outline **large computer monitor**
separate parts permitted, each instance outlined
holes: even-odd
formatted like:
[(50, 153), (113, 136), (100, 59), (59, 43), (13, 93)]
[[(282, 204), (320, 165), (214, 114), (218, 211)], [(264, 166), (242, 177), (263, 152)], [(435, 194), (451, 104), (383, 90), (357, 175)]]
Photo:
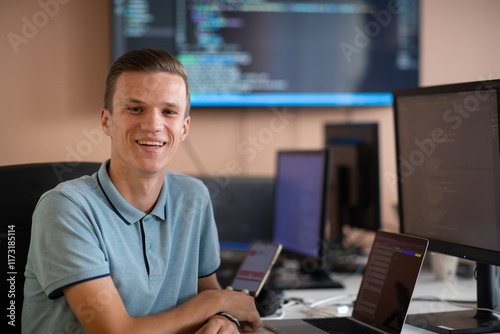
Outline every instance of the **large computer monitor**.
[(330, 148), (333, 156), (331, 167), (331, 177), (329, 197), (329, 238), (332, 243), (342, 245), (344, 227), (351, 227), (369, 231), (377, 231), (381, 227), (380, 204), (379, 163), (378, 123), (337, 123), (325, 125), (325, 145)]
[(430, 240), (429, 250), (476, 261), (477, 291), (477, 306), (479, 311), (452, 312), (415, 315), (408, 318), (408, 322), (438, 332), (449, 333), (459, 329), (461, 334), (500, 331), (499, 319), (494, 313), (483, 309), (500, 310), (500, 297), (498, 267), (500, 263), (500, 162), (499, 120), (500, 81), (475, 82), (416, 88), (394, 92), (394, 112), (396, 136), (397, 170), (401, 231), (405, 233), (424, 237)]
[(419, 0), (318, 0), (314, 1), (268, 0), (136, 0), (132, 1), (112, 0), (112, 34), (111, 38), (113, 59), (130, 50), (147, 47), (159, 48), (176, 55), (186, 68), (191, 91), (191, 105), (195, 107), (276, 106), (325, 106), (392, 105), (391, 90), (418, 85), (419, 61)]
[(323, 259), (325, 247), (324, 238), (324, 232), (328, 209), (328, 189), (330, 157), (328, 148), (323, 150), (299, 151), (279, 151), (277, 158), (277, 167), (275, 179), (274, 206), (273, 241), (283, 245), (283, 253), (296, 257), (301, 263), (301, 270), (309, 275), (313, 281), (329, 281), (323, 267)]

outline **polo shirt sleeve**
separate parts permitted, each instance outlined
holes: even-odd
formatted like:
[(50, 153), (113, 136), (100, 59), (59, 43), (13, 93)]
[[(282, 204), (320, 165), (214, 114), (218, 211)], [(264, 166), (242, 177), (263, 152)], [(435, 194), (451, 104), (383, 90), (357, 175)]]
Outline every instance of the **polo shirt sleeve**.
[(109, 275), (110, 271), (102, 245), (98, 228), (92, 220), (92, 212), (85, 201), (79, 201), (59, 190), (53, 190), (43, 196), (38, 203), (33, 215), (32, 231), (29, 256), (31, 265), (40, 285), (49, 298), (54, 299), (60, 297), (63, 289), (74, 284)]
[(208, 191), (209, 190), (202, 184), (203, 189), (202, 194), (203, 192), (205, 200), (204, 203), (204, 207), (202, 211), (202, 220), (200, 244), (199, 265), (199, 277), (206, 277), (215, 273), (220, 266), (220, 249), (217, 229), (215, 223), (212, 205)]

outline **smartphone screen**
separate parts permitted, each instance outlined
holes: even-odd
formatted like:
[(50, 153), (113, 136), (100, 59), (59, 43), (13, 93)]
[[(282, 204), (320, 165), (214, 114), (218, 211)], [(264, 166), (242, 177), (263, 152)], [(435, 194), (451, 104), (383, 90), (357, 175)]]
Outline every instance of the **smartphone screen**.
[(251, 244), (244, 260), (238, 269), (231, 285), (234, 290), (240, 291), (244, 289), (248, 290), (252, 296), (257, 297), (257, 296), (264, 285), (274, 264), (280, 253), (282, 247), (280, 244), (269, 242), (256, 241)]

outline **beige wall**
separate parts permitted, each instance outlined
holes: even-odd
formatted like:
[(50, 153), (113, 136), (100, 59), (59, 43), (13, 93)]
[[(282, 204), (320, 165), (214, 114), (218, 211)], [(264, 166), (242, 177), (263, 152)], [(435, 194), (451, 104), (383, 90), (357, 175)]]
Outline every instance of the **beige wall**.
[[(67, 160), (103, 161), (109, 155), (109, 140), (102, 135), (98, 120), (105, 80), (110, 58), (110, 16), (108, 0), (1, 0), (0, 5), (0, 102), (0, 165)], [(276, 150), (282, 148), (318, 148), (323, 144), (323, 127), (326, 122), (359, 122), (372, 121), (380, 123), (382, 202), (382, 218), (386, 227), (396, 227), (397, 219), (393, 206), (397, 201), (394, 181), (386, 175), (394, 175), (395, 159), (391, 108), (291, 108), (263, 109), (259, 108), (209, 109), (193, 109), (191, 132), (171, 166), (172, 170), (194, 174), (211, 174), (222, 178), (234, 175), (273, 175)], [(500, 30), (500, 0), (422, 0), (421, 83), (425, 85), (496, 78), (500, 78), (500, 43), (497, 35)], [(42, 4), (52, 4), (44, 9)]]
[[(0, 95), (3, 106), (0, 111), (1, 118), (0, 145), (0, 164), (11, 164), (72, 159), (77, 155), (83, 160), (102, 160), (107, 152), (106, 145), (95, 145), (91, 148), (81, 141), (86, 140), (84, 131), (92, 132), (99, 129), (98, 119), (104, 87), (104, 82), (110, 59), (109, 36), (109, 13), (107, 1), (94, 0), (88, 1), (73, 0), (61, 5), (48, 7), (49, 15), (40, 4), (49, 4), (58, 2), (31, 0), (26, 1), (4, 0), (0, 2), (0, 48), (1, 52), (0, 73)], [(103, 135), (99, 135), (100, 142), (104, 142)], [(81, 153), (72, 155), (73, 150)]]

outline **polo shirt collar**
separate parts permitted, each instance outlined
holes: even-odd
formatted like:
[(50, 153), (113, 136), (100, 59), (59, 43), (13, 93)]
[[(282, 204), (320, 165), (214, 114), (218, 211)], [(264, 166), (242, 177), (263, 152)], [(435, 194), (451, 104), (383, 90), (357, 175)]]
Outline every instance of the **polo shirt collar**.
[[(118, 191), (110, 179), (107, 171), (107, 167), (109, 164), (109, 160), (106, 160), (101, 166), (96, 176), (98, 184), (107, 200), (115, 212), (125, 223), (129, 225), (137, 222), (146, 216), (146, 213), (139, 210), (126, 201)], [(165, 180), (156, 204), (150, 215), (154, 215), (163, 220), (166, 218), (166, 200), (167, 198), (166, 184)]]

